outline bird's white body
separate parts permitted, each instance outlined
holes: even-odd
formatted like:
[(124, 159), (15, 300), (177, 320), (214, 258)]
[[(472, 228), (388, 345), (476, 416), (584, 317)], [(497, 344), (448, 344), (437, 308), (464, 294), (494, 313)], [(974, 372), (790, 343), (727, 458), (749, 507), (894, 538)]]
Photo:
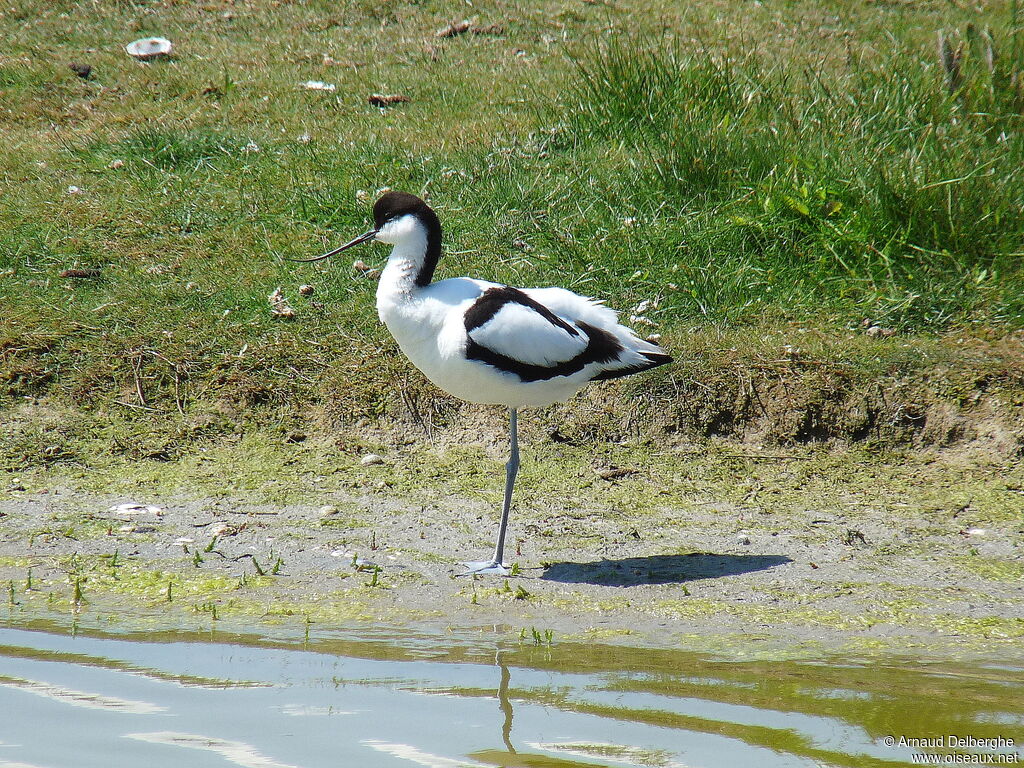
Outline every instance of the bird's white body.
[[(594, 361), (567, 375), (535, 381), (524, 381), (518, 376), (465, 356), (470, 337), (465, 321), (467, 312), (489, 289), (504, 288), (500, 284), (469, 278), (451, 278), (421, 287), (414, 284), (425, 247), (425, 234), (413, 227), (396, 238), (395, 246), (382, 273), (376, 294), (378, 314), (410, 361), (437, 387), (468, 402), (503, 405), (513, 408), (544, 406), (567, 400), (603, 370), (648, 362), (639, 352), (658, 353), (661, 349), (636, 337), (632, 331), (617, 322), (617, 313), (593, 300), (559, 287), (524, 289), (521, 291), (574, 328), (579, 321), (611, 333), (623, 348), (612, 365)], [(524, 305), (512, 303), (504, 306), (490, 321), (473, 332), (473, 339), (515, 360), (537, 365), (550, 365), (576, 355), (586, 347), (587, 337), (582, 333), (573, 336)]]
[(374, 205), (375, 228), (332, 251), (308, 261), (319, 261), (366, 241), (377, 240), (394, 246), (382, 273), (376, 295), (378, 314), (410, 361), (441, 389), (465, 401), (508, 406), (510, 417), (510, 457), (506, 467), (505, 495), (494, 554), (490, 561), (469, 563), (470, 573), (510, 575), (502, 559), (513, 488), (518, 469), (517, 410), (529, 406), (543, 406), (569, 399), (588, 382), (633, 374), (670, 362), (672, 358), (656, 345), (639, 339), (630, 329), (618, 323), (616, 313), (599, 302), (562, 288), (518, 289), (472, 278), (456, 278), (431, 282), (441, 251), (441, 225), (436, 215), (421, 199), (406, 193), (388, 191)]

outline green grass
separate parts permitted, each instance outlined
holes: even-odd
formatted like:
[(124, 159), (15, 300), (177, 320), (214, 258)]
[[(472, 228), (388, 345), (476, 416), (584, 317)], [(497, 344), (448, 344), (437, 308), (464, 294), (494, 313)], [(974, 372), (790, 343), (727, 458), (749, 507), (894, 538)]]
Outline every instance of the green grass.
[[(1020, 256), (1024, 251), (1024, 144), (1017, 135), (1024, 124), (1024, 92), (1017, 83), (1024, 75), (1017, 62), (1001, 63), (993, 73), (967, 58), (971, 80), (951, 96), (936, 81), (936, 66), (900, 44), (871, 61), (859, 59), (829, 71), (800, 69), (798, 62), (766, 64), (762, 55), (741, 52), (739, 60), (703, 49), (690, 54), (666, 39), (618, 38), (579, 59), (579, 75), (569, 94), (578, 107), (568, 115), (569, 134), (583, 147), (617, 147), (644, 171), (645, 184), (633, 178), (632, 193), (614, 190), (640, 212), (663, 219), (672, 239), (688, 246), (677, 255), (693, 305), (714, 318), (745, 319), (766, 309), (785, 315), (826, 313), (851, 321), (862, 315), (908, 330), (941, 329), (975, 320), (1019, 326), (1022, 320)], [(711, 289), (702, 273), (713, 275), (718, 289)], [(664, 209), (679, 212), (674, 228)]]
[[(312, 255), (365, 227), (375, 192), (386, 186), (426, 194), (446, 225), (447, 253), (438, 276), (471, 274), (521, 285), (562, 284), (626, 310), (654, 297), (646, 312), (667, 348), (701, 359), (743, 345), (747, 358), (777, 357), (759, 341), (794, 323), (838, 341), (839, 356), (882, 369), (909, 356), (925, 367), (931, 333), (1008, 333), (1024, 327), (1021, 45), (1015, 6), (879, 8), (802, 2), (784, 10), (711, 5), (687, 11), (652, 0), (641, 7), (475, 4), (479, 24), (503, 23), (505, 34), (435, 38), (453, 10), (437, 2), (250, 4), (243, 8), (118, 2), (82, 14), (75, 4), (19, 0), (4, 14), (34, 23), (9, 26), (0, 72), (0, 299), (7, 308), (0, 329), (0, 408), (47, 396), (76, 412), (99, 414), (99, 424), (65, 423), (72, 440), (102, 441), (131, 457), (175, 458), (176, 445), (231, 431), (239, 418), (274, 424), (316, 416), (331, 425), (376, 418), (393, 406), (381, 382), (402, 381), (443, 419), (443, 409), (400, 357), (372, 311), (374, 285), (340, 262), (298, 267), (282, 259)], [(950, 96), (935, 50), (935, 31), (968, 30), (991, 26), (1000, 56), (990, 72), (976, 32), (963, 59), (963, 87)], [(124, 43), (149, 33), (169, 36), (178, 48), (172, 60), (139, 65), (123, 54)], [(847, 342), (848, 331), (866, 317), (902, 332), (912, 351)], [(294, 323), (273, 320), (265, 297), (280, 285), (299, 313)], [(370, 92), (401, 92), (412, 101), (383, 111), (365, 102)], [(29, 462), (24, 432), (14, 429), (3, 454)], [(76, 280), (58, 277), (67, 267), (99, 267), (100, 277)], [(306, 92), (298, 85), (313, 78), (337, 84), (335, 93)], [(80, 80), (65, 65), (73, 60), (93, 65), (92, 79)], [(741, 329), (710, 334), (694, 350), (693, 328)], [(369, 247), (355, 257), (378, 264), (385, 254)], [(296, 295), (302, 282), (316, 286), (311, 298)], [(128, 422), (131, 441), (109, 425)], [(35, 55), (44, 40), (54, 55)]]

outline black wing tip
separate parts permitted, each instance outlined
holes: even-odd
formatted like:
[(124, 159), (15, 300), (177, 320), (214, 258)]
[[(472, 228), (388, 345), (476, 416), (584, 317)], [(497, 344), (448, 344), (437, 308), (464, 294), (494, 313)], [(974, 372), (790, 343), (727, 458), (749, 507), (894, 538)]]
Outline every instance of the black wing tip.
[(655, 367), (673, 362), (673, 358), (669, 354), (663, 353), (641, 352), (640, 354), (652, 362), (651, 367)]
[(655, 353), (641, 352), (639, 353), (650, 362), (645, 364), (641, 363), (622, 368), (603, 371), (591, 379), (591, 381), (606, 380), (623, 377), (644, 371), (673, 362), (673, 358), (670, 355), (662, 353)]

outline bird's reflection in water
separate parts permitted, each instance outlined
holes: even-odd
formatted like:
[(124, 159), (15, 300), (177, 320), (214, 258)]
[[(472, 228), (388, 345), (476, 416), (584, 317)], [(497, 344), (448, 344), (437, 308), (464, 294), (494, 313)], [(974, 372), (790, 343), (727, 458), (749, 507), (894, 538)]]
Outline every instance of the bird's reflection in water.
[(495, 663), (500, 669), (500, 680), (498, 690), (499, 707), (504, 715), (502, 727), (502, 736), (504, 744), (509, 752), (515, 755), (516, 751), (511, 742), (511, 735), (513, 720), (513, 708), (508, 694), (511, 674), (509, 670), (502, 660), (502, 650), (496, 651)]

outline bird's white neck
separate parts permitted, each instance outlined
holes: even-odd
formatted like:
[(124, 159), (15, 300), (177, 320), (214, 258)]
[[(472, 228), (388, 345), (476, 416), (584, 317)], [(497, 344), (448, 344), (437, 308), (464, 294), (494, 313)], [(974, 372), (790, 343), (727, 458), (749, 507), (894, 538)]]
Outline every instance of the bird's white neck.
[(395, 244), (381, 275), (377, 290), (378, 300), (385, 298), (395, 301), (411, 297), (418, 288), (416, 281), (423, 266), (427, 248), (427, 234), (421, 227), (417, 227)]

